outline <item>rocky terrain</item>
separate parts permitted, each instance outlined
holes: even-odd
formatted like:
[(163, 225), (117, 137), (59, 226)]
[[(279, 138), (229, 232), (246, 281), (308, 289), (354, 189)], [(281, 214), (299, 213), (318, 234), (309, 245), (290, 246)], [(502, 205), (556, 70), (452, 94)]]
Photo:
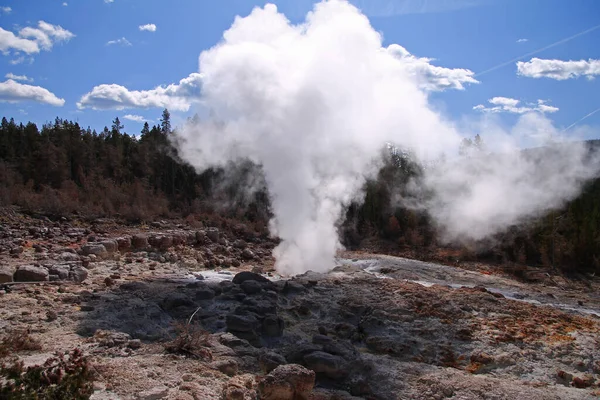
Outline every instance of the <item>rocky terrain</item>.
[(272, 269), (271, 250), (275, 242), (240, 226), (225, 229), (182, 222), (157, 222), (149, 226), (125, 227), (108, 220), (89, 222), (33, 218), (3, 214), (0, 229), (0, 337), (27, 333), (41, 344), (41, 350), (21, 350), (16, 355), (28, 365), (40, 364), (56, 352), (80, 348), (90, 358), (94, 379), (94, 399), (496, 399), (590, 399), (600, 397), (600, 282), (595, 278), (580, 282), (549, 275), (532, 284), (492, 274), (374, 254), (342, 253), (334, 270), (326, 274), (310, 272), (292, 278), (278, 276)]

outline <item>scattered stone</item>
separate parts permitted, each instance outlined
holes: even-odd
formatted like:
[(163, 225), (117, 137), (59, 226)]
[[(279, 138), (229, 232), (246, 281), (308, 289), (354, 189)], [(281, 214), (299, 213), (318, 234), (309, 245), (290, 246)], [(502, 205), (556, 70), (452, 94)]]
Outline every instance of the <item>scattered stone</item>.
[(259, 383), (258, 388), (261, 400), (307, 400), (315, 385), (315, 373), (297, 364), (280, 365), (271, 372)]
[(133, 339), (128, 342), (128, 347), (135, 350), (141, 348), (142, 344), (140, 339)]
[(49, 281), (49, 273), (47, 269), (30, 265), (19, 266), (13, 275), (13, 280), (16, 282), (42, 281)]
[(48, 310), (46, 313), (46, 321), (49, 322), (55, 321), (58, 317), (58, 315), (56, 311), (52, 310)]

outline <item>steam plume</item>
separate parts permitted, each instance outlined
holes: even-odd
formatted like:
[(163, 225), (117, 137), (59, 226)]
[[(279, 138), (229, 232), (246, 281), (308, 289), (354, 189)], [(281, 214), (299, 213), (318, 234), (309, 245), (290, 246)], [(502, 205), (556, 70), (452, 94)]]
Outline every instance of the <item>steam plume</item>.
[[(237, 17), (218, 45), (200, 54), (200, 72), (202, 76), (202, 101), (223, 123), (208, 119), (180, 131), (180, 155), (199, 170), (249, 159), (262, 166), (272, 202), (274, 217), (269, 228), (283, 240), (274, 252), (277, 270), (286, 274), (296, 274), (309, 270), (324, 271), (333, 267), (335, 251), (341, 247), (336, 229), (345, 208), (352, 200), (361, 200), (364, 179), (375, 176), (381, 164), (381, 150), (387, 142), (409, 149), (421, 160), (437, 159), (441, 154), (455, 152), (462, 138), (451, 122), (447, 121), (428, 105), (428, 79), (444, 82), (444, 86), (462, 89), (462, 83), (476, 83), (470, 70), (426, 69), (427, 59), (415, 59), (398, 45), (382, 48), (382, 37), (371, 27), (367, 18), (345, 1), (333, 0), (318, 3), (302, 25), (293, 25), (271, 4), (255, 9), (245, 18)], [(460, 235), (470, 232), (468, 225), (492, 222), (489, 229), (478, 231), (477, 237), (501, 229), (532, 211), (555, 205), (574, 195), (583, 176), (582, 156), (576, 151), (574, 161), (579, 167), (564, 175), (558, 166), (549, 172), (559, 174), (547, 181), (529, 167), (514, 171), (514, 175), (495, 177), (496, 169), (484, 170), (477, 176), (457, 169), (445, 178), (444, 169), (432, 170), (425, 180), (425, 185), (435, 188), (435, 199), (423, 205), (453, 234)], [(497, 202), (487, 190), (497, 184), (519, 192), (515, 202)], [(550, 188), (574, 177), (576, 182), (555, 194)], [(543, 185), (531, 191), (530, 173)], [(546, 189), (544, 199), (529, 198)], [(498, 213), (490, 212), (494, 205), (503, 209)], [(505, 145), (503, 132), (498, 141)], [(528, 199), (526, 206), (521, 205), (523, 197)], [(503, 208), (518, 208), (515, 213)]]

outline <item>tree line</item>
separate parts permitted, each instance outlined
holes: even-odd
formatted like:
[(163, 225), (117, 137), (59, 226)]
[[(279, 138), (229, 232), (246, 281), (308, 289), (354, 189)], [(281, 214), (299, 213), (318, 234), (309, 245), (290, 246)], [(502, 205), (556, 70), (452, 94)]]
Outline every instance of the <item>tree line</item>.
[[(270, 217), (268, 192), (264, 188), (249, 195), (244, 192), (245, 183), (260, 169), (249, 162), (197, 173), (194, 168), (180, 160), (171, 139), (174, 134), (168, 110), (164, 110), (158, 124), (151, 126), (146, 122), (137, 136), (127, 134), (118, 118), (100, 132), (82, 127), (76, 122), (58, 118), (40, 128), (34, 123), (18, 124), (12, 119), (3, 118), (0, 127), (0, 206), (18, 206), (25, 212), (43, 213), (49, 216), (79, 215), (83, 217), (111, 216), (134, 222), (144, 221), (159, 217), (185, 217), (191, 215), (217, 214), (265, 227)], [(494, 262), (505, 265), (521, 265), (555, 267), (573, 271), (600, 271), (600, 179), (588, 183), (580, 196), (559, 210), (553, 210), (546, 216), (509, 229), (485, 242), (447, 245), (440, 241), (436, 226), (425, 212), (393, 205), (392, 195), (406, 192), (410, 181), (419, 177), (423, 169), (408, 154), (394, 150), (387, 154), (386, 161), (376, 179), (366, 182), (364, 203), (350, 205), (340, 229), (342, 240), (349, 247), (373, 247), (380, 251), (398, 252), (420, 258), (433, 258), (447, 262), (462, 260)], [(472, 140), (466, 139), (461, 148), (462, 155), (483, 147), (482, 139), (478, 136)]]

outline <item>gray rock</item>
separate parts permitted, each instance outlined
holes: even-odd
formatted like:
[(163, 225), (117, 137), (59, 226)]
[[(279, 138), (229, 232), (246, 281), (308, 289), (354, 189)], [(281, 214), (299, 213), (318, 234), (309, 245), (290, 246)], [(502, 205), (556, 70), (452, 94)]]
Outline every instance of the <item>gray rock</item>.
[(100, 244), (87, 244), (83, 246), (82, 246), (81, 250), (83, 255), (87, 256), (90, 255), (94, 255), (98, 257), (106, 257), (108, 253), (104, 245)]
[(131, 242), (132, 248), (136, 250), (146, 249), (149, 246), (148, 239), (147, 235), (141, 234), (137, 234), (132, 237)]
[(6, 266), (2, 266), (1, 268), (0, 266), (0, 283), (5, 283), (14, 281), (13, 280), (13, 276), (14, 272), (11, 267)]
[(259, 282), (270, 282), (270, 280), (256, 273), (251, 272), (247, 271), (243, 271), (235, 275), (232, 281), (235, 284), (240, 284), (244, 282), (249, 280), (253, 280)]
[(81, 283), (82, 282), (88, 277), (88, 272), (85, 268), (81, 267), (75, 267), (70, 271), (69, 275), (69, 279), (73, 281)]
[(254, 253), (249, 249), (247, 248), (243, 250), (241, 255), (242, 255), (243, 258), (247, 260), (250, 260), (255, 258), (255, 257)]
[(57, 275), (59, 280), (63, 280), (68, 278), (69, 276), (70, 269), (68, 265), (53, 265), (48, 268), (49, 275)]
[(19, 266), (13, 275), (13, 280), (16, 282), (41, 281), (49, 281), (49, 273), (47, 269), (30, 265)]
[(316, 372), (321, 373), (330, 378), (335, 379), (339, 379), (345, 377), (348, 372), (346, 368), (346, 361), (341, 357), (320, 351), (314, 352), (304, 356), (304, 360), (307, 367)]

